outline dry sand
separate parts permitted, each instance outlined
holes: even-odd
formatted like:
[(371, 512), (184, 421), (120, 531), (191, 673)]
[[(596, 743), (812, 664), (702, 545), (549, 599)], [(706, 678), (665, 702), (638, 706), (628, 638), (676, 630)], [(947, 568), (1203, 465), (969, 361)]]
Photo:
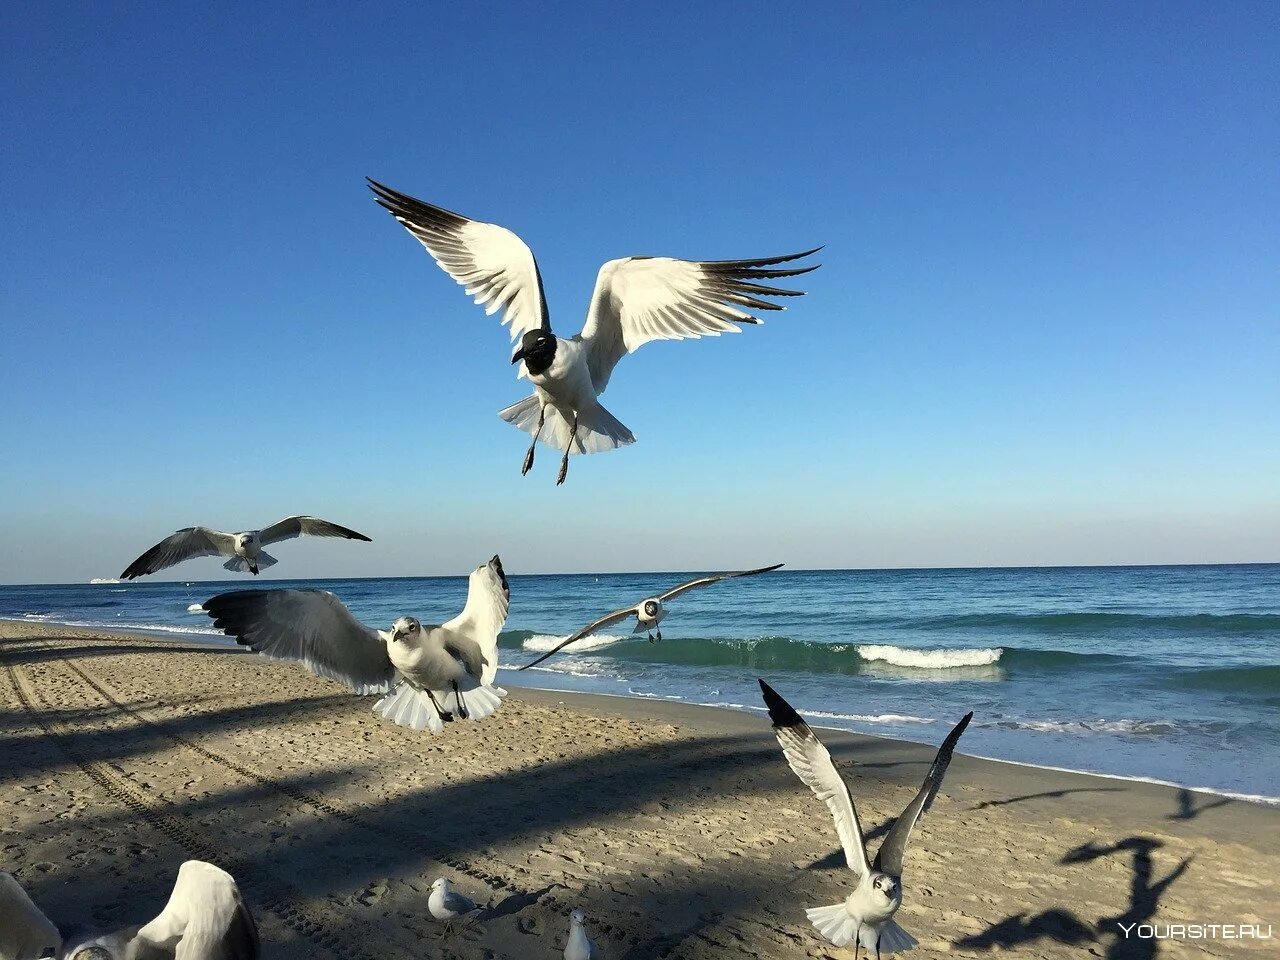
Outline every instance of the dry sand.
[[(66, 628), (0, 623), (3, 704), (0, 764), (0, 868), (15, 873), (51, 915), (66, 920), (144, 919), (161, 906), (179, 863), (191, 857), (215, 860), (236, 874), (257, 916), (270, 958), (559, 958), (571, 908), (582, 906), (605, 959), (852, 957), (818, 939), (802, 908), (841, 900), (849, 888), (828, 815), (787, 769), (764, 718), (710, 708), (514, 689), (501, 713), (482, 724), (454, 724), (438, 737), (403, 730), (373, 716), (371, 703), (293, 667), (242, 653)], [(1081, 957), (1280, 956), (1276, 941), (1162, 942), (1120, 938), (1117, 922), (1280, 924), (1280, 810), (1161, 786), (1048, 771), (957, 756), (938, 802), (912, 838), (900, 922), (922, 942), (914, 957)], [(877, 837), (918, 786), (933, 749), (833, 731), (823, 736), (850, 780), (865, 823)], [(441, 874), (495, 911), (483, 923), (445, 939), (425, 908), (429, 884)]]

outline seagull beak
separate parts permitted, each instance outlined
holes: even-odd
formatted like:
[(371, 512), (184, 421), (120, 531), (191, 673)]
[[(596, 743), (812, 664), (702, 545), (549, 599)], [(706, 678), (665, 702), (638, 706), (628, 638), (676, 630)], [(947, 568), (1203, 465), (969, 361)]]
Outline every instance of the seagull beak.
[(516, 352), (512, 357), (511, 362), (513, 365), (525, 359), (525, 351), (522, 349)]

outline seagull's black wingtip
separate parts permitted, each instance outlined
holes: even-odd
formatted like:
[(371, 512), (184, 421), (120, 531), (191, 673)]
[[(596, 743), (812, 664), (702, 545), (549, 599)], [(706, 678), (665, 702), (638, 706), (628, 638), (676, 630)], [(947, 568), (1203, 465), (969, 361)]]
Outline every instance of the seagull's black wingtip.
[(762, 679), (758, 678), (764, 701), (768, 710), (769, 716), (775, 727), (789, 727), (803, 725), (804, 721), (793, 707)]

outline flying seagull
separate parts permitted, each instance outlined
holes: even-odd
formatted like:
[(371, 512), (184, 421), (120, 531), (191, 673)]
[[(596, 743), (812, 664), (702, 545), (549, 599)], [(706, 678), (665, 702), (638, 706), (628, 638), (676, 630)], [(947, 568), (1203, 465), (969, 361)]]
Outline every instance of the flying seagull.
[(0, 873), (0, 957), (15, 957), (24, 960), (55, 956), (75, 960), (257, 960), (260, 954), (258, 931), (232, 876), (210, 863), (192, 860), (182, 864), (167, 905), (157, 917), (142, 927), (128, 927), (104, 934), (66, 932), (66, 936), (38, 909), (15, 879), (7, 873)]
[(868, 862), (863, 833), (850, 791), (833, 764), (830, 754), (797, 712), (763, 680), (759, 681), (775, 734), (793, 771), (827, 806), (834, 819), (847, 864), (859, 883), (843, 903), (806, 910), (809, 920), (827, 940), (840, 947), (856, 939), (855, 960), (860, 946), (876, 954), (909, 951), (917, 942), (892, 919), (901, 904), (903, 863), (907, 841), (916, 822), (930, 807), (939, 790), (956, 744), (973, 716), (971, 711), (956, 724), (940, 747), (917, 795), (905, 808), (882, 843), (873, 863)]
[(247, 571), (255, 575), (279, 561), (262, 551), (263, 546), (303, 536), (336, 537), (371, 542), (371, 538), (350, 529), (325, 520), (307, 516), (291, 516), (263, 529), (234, 533), (223, 532), (200, 526), (181, 529), (146, 551), (121, 574), (121, 578), (129, 580), (159, 571), (195, 557), (222, 555), (230, 558), (223, 566), (228, 570), (236, 572)]
[(780, 563), (771, 566), (745, 571), (720, 573), (693, 579), (678, 585), (659, 595), (645, 599), (633, 606), (620, 609), (604, 616), (576, 632), (534, 661), (520, 668), (524, 670), (535, 666), (574, 642), (634, 615), (637, 621), (632, 633), (646, 631), (651, 642), (663, 639), (659, 625), (667, 613), (665, 603), (690, 590), (730, 579), (756, 575), (773, 571), (785, 565)]
[(458, 719), (482, 720), (496, 712), (506, 692), (492, 685), (497, 671), (497, 637), (505, 622), (509, 604), (509, 587), (500, 558), (496, 556), (470, 573), (468, 597), (462, 613), (441, 626), (425, 625), (411, 617), (399, 617), (386, 632), (358, 621), (332, 592), (307, 589), (249, 590), (219, 594), (201, 605), (219, 628), (242, 644), (269, 658), (303, 663), (315, 675), (341, 682), (357, 694), (384, 693), (373, 711), (401, 726), (440, 733), (445, 722)]
[(444, 922), (446, 935), (452, 933), (452, 924), (460, 918), (464, 923), (477, 919), (482, 909), (469, 898), (452, 890), (448, 879), (442, 877), (433, 881), (428, 901), (428, 910), (434, 918)]
[(540, 440), (563, 453), (557, 485), (565, 482), (569, 455), (600, 453), (635, 442), (632, 432), (603, 407), (599, 401), (619, 360), (650, 341), (691, 339), (740, 332), (739, 324), (760, 324), (753, 312), (785, 309), (767, 298), (800, 296), (804, 293), (761, 283), (806, 274), (817, 266), (777, 267), (810, 256), (821, 248), (765, 259), (702, 262), (661, 257), (635, 256), (606, 262), (599, 271), (583, 331), (569, 339), (552, 333), (540, 272), (531, 250), (516, 234), (500, 226), (471, 219), (368, 180), (377, 202), (390, 212), (488, 315), (499, 313), (521, 345), (512, 358), (534, 384), (534, 395), (500, 411), (499, 417), (533, 436), (521, 470), (526, 475), (533, 465), (536, 443)]
[(599, 952), (594, 942), (587, 935), (585, 929), (585, 913), (580, 909), (575, 909), (570, 915), (570, 920), (568, 937), (563, 954), (565, 960), (598, 960)]

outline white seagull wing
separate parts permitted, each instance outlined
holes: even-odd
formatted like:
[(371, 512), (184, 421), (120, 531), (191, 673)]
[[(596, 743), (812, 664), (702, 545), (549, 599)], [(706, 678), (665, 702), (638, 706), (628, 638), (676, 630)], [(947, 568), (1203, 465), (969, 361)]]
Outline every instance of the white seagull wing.
[(693, 589), (719, 582), (723, 580), (756, 575), (777, 570), (785, 564), (780, 563), (766, 567), (743, 571), (722, 573), (705, 576), (688, 581), (672, 588), (659, 596), (660, 601), (665, 602)]
[(864, 834), (848, 787), (836, 769), (826, 748), (794, 709), (763, 680), (759, 682), (775, 733), (790, 767), (827, 807), (833, 817), (849, 869), (860, 877), (868, 875), (869, 868), (863, 840)]
[(278, 590), (243, 590), (216, 595), (202, 605), (217, 627), (253, 650), (269, 658), (303, 663), (314, 674), (341, 682), (358, 694), (389, 692), (397, 674), (379, 632), (358, 621), (333, 593), (317, 590), (282, 589)]
[(192, 860), (182, 864), (168, 902), (160, 914), (137, 932), (130, 949), (149, 948), (172, 950), (175, 960), (259, 960), (260, 947), (257, 929), (234, 880), (228, 873), (209, 863)]
[(460, 634), (476, 642), (484, 659), (482, 683), (491, 685), (496, 676), (498, 665), (498, 636), (506, 622), (510, 599), (509, 585), (499, 556), (495, 555), (488, 563), (478, 568), (470, 574), (468, 596), (463, 610), (459, 615), (443, 625), (442, 629)]
[(19, 882), (10, 873), (0, 872), (0, 957), (31, 957), (54, 956), (62, 947), (63, 939), (57, 928), (30, 898)]
[(265, 545), (299, 537), (304, 535), (322, 537), (337, 537), (371, 542), (371, 538), (346, 527), (318, 518), (299, 515), (283, 519), (260, 531), (260, 542)]
[(903, 811), (882, 843), (874, 861), (875, 868), (898, 877), (902, 876), (904, 857), (907, 843), (914, 825), (930, 807), (940, 788), (953, 754), (954, 749), (973, 715), (970, 711), (953, 728), (940, 747), (918, 793)]
[(403, 194), (373, 180), (368, 180), (377, 202), (391, 213), (426, 249), (440, 267), (465, 289), (490, 316), (502, 310), (501, 323), (509, 325), (513, 341), (532, 329), (550, 329), (541, 278), (532, 251), (515, 233), (501, 226), (474, 220)]
[(782, 310), (782, 306), (760, 298), (799, 296), (803, 293), (754, 282), (805, 274), (817, 266), (775, 269), (774, 265), (807, 257), (820, 248), (793, 255), (756, 260), (698, 262), (671, 258), (637, 257), (608, 261), (600, 270), (581, 337), (588, 349), (588, 363), (597, 393), (604, 392), (613, 369), (623, 356), (654, 340), (680, 340), (740, 332), (739, 324), (761, 324), (751, 311)]
[(628, 607), (613, 612), (600, 618), (567, 637), (552, 649), (546, 652), (535, 660), (519, 668), (525, 670), (535, 666), (552, 656), (567, 646), (605, 627), (621, 621), (636, 614), (636, 607)]
[(121, 575), (121, 579), (129, 580), (156, 572), (195, 557), (222, 555), (231, 556), (235, 552), (235, 535), (200, 526), (178, 530), (152, 547), (131, 563)]

